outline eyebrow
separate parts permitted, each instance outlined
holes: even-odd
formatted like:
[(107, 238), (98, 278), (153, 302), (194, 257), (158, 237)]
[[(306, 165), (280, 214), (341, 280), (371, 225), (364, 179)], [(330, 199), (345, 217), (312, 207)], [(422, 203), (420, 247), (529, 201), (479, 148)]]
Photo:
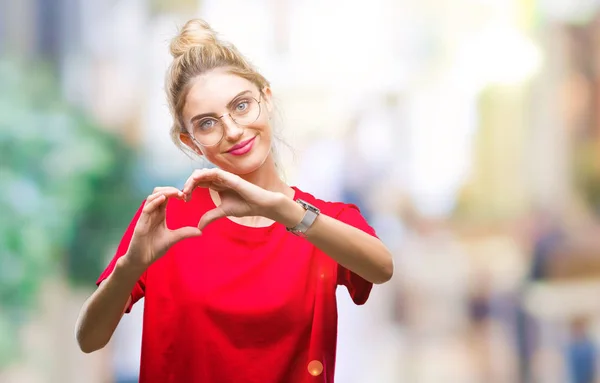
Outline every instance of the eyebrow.
[[(226, 106), (228, 110), (229, 109), (230, 109), (240, 96), (247, 94), (252, 94), (252, 90), (244, 90), (239, 93), (232, 98), (231, 101), (230, 100)], [(204, 114), (199, 114), (195, 116), (190, 119), (190, 124), (194, 123), (197, 120), (207, 116), (214, 116), (217, 114), (213, 113), (202, 113)]]

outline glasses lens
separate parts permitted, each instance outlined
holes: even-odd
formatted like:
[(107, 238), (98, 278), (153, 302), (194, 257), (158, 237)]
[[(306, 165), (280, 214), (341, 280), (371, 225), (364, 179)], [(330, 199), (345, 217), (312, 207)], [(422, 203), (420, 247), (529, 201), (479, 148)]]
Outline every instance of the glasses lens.
[(255, 122), (259, 118), (261, 111), (260, 104), (256, 99), (252, 98), (246, 98), (241, 100), (234, 105), (232, 110), (230, 114), (232, 118), (237, 124), (242, 125), (249, 125)]
[[(224, 131), (223, 122), (219, 119), (208, 117), (194, 123), (194, 137), (202, 146), (210, 146), (218, 144), (223, 137)], [(259, 118), (261, 111), (260, 102), (254, 98), (250, 97), (239, 100), (231, 109), (229, 115), (232, 120), (237, 124), (241, 126), (246, 126), (252, 124)]]
[(221, 121), (214, 118), (206, 118), (197, 122), (194, 127), (194, 137), (201, 145), (206, 146), (210, 146), (215, 145), (220, 142), (223, 136), (223, 127)]

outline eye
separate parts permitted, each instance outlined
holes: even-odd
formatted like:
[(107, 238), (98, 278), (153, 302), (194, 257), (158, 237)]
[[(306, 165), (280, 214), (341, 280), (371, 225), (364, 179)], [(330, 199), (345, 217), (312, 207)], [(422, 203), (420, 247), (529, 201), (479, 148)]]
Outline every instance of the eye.
[(218, 122), (214, 119), (208, 118), (209, 119), (204, 119), (199, 122), (197, 126), (202, 131), (209, 130), (215, 127), (217, 123)]
[(236, 105), (235, 111), (239, 113), (239, 112), (243, 112), (247, 110), (249, 106), (249, 105), (248, 101), (242, 101)]

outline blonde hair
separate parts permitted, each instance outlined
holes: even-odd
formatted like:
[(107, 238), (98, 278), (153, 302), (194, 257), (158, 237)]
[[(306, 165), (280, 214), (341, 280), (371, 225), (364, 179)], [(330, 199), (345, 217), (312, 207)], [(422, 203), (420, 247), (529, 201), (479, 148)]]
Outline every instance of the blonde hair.
[(170, 50), (173, 60), (167, 73), (165, 88), (167, 93), (169, 107), (173, 118), (173, 123), (170, 134), (173, 141), (183, 152), (188, 148), (181, 142), (180, 133), (187, 134), (182, 117), (182, 110), (193, 79), (198, 76), (215, 69), (222, 68), (253, 83), (263, 93), (264, 88), (270, 86), (269, 82), (252, 66), (233, 44), (219, 39), (216, 32), (204, 21), (200, 19), (191, 19), (182, 27), (177, 36), (173, 38), (170, 44)]

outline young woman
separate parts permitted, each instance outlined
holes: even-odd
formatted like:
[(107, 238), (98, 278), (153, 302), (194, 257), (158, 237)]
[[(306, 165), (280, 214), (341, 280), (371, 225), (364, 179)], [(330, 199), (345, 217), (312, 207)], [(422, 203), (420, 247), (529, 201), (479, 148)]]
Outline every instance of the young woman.
[(170, 134), (177, 145), (203, 156), (218, 168), (195, 170), (180, 190), (174, 187), (157, 187), (138, 210), (125, 233), (115, 256), (98, 280), (98, 288), (82, 307), (75, 334), (80, 348), (87, 353), (103, 348), (109, 341), (122, 316), (140, 298), (145, 297), (140, 382), (215, 383), (249, 382), (270, 383), (333, 382), (337, 331), (336, 286), (346, 285), (356, 305), (366, 303), (373, 283), (387, 282), (393, 274), (392, 256), (354, 205), (322, 201), (295, 187), (290, 187), (279, 177), (272, 150), (272, 131), (270, 120), (273, 109), (269, 84), (231, 44), (221, 41), (203, 20), (190, 20), (172, 41), (171, 51), (174, 58), (167, 77), (168, 99), (174, 121)]

